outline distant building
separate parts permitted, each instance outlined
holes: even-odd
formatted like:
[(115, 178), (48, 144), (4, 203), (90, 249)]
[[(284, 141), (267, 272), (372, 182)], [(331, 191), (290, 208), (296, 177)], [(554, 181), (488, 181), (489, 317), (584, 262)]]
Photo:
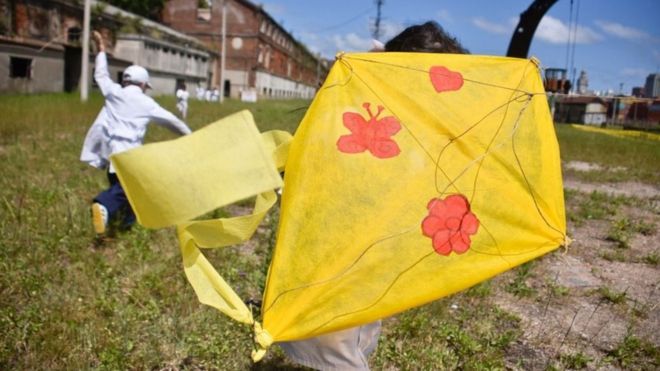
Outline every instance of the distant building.
[(571, 85), (570, 81), (567, 78), (567, 74), (565, 69), (555, 68), (547, 68), (545, 71), (544, 87), (547, 92), (566, 94), (570, 91)]
[(644, 87), (633, 87), (631, 91), (631, 95), (634, 97), (644, 97)]
[(654, 100), (649, 107), (648, 118), (649, 121), (654, 123), (659, 126), (660, 126), (660, 100)]
[(559, 99), (555, 102), (554, 121), (564, 123), (577, 123), (600, 126), (607, 121), (607, 117), (608, 105), (604, 100), (598, 97), (574, 96), (564, 96), (563, 99)]
[(219, 61), (213, 68), (211, 84), (215, 86), (223, 85), (226, 96), (238, 97), (242, 91), (256, 92), (260, 97), (288, 98), (302, 97), (311, 99), (327, 73), (328, 63), (312, 53), (279, 24), (260, 6), (246, 0), (172, 0), (167, 2), (163, 11), (162, 23), (203, 41), (220, 54), (222, 46), (223, 13), (222, 4), (226, 4), (225, 66), (225, 76), (221, 76)]
[(145, 67), (150, 71), (150, 82), (156, 94), (173, 94), (181, 81), (191, 85), (208, 85), (211, 74), (217, 55), (196, 38), (184, 34), (158, 23), (111, 6), (106, 4), (104, 11), (122, 19), (130, 26), (122, 28), (116, 36), (117, 40), (114, 50), (114, 56)]
[(582, 70), (578, 79), (577, 86), (577, 93), (582, 95), (587, 94), (588, 90), (588, 79), (586, 71)]
[[(83, 2), (74, 0), (29, 0), (15, 1), (0, 0), (0, 93), (28, 93), (74, 91), (78, 88), (82, 62), (82, 39)], [(176, 81), (207, 82), (209, 68), (215, 57), (213, 53), (193, 38), (156, 23), (100, 2), (92, 1), (92, 27), (102, 32), (107, 44), (109, 68), (112, 77), (119, 81), (123, 70), (132, 63), (142, 64), (149, 70), (155, 94), (173, 94)], [(94, 57), (90, 56), (90, 68), (93, 68)]]
[(651, 98), (660, 97), (660, 74), (656, 73), (652, 74), (648, 74), (645, 85), (645, 97)]

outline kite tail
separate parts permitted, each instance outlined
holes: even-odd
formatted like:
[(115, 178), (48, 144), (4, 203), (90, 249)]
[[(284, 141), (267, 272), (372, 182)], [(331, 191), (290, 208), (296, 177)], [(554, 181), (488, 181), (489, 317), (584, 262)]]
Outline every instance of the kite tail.
[(179, 226), (178, 231), (180, 246), (182, 254), (184, 269), (187, 278), (197, 295), (200, 302), (215, 308), (237, 321), (248, 324), (253, 322), (252, 314), (248, 308), (241, 299), (219, 274), (201, 252), (196, 242), (196, 236), (186, 228), (195, 225), (195, 223), (191, 223), (186, 226)]

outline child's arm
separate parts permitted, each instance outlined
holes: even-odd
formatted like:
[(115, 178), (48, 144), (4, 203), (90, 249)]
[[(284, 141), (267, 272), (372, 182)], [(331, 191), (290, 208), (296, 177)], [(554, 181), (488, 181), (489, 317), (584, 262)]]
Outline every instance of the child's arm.
[(114, 83), (110, 77), (108, 70), (106, 53), (105, 52), (105, 46), (103, 38), (98, 31), (93, 31), (93, 38), (97, 48), (98, 52), (96, 58), (94, 74), (94, 78), (100, 89), (103, 95), (106, 96), (111, 89), (112, 89), (114, 85), (118, 85)]
[(150, 111), (150, 118), (156, 123), (166, 127), (169, 129), (182, 135), (186, 135), (191, 133), (190, 128), (182, 121), (178, 119), (175, 115), (164, 109), (154, 102), (154, 107)]

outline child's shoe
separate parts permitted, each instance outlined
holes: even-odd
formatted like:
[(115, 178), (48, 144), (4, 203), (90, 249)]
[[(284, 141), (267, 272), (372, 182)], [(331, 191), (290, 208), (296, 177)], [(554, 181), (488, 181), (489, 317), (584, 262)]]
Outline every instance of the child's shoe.
[(105, 234), (108, 221), (108, 213), (106, 207), (99, 203), (93, 203), (91, 208), (92, 210), (92, 220), (94, 229), (97, 235), (101, 235)]

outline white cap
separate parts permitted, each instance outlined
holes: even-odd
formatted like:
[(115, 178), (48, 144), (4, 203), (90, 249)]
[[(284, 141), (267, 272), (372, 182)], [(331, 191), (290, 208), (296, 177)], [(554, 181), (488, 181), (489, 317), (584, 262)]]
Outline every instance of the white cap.
[(146, 69), (140, 66), (136, 65), (131, 65), (124, 70), (123, 75), (123, 81), (140, 84), (144, 83), (148, 88), (152, 88), (149, 82), (149, 75)]
[(371, 40), (372, 44), (372, 49), (369, 51), (374, 52), (380, 52), (385, 51), (385, 44), (382, 42), (378, 40), (374, 39)]

